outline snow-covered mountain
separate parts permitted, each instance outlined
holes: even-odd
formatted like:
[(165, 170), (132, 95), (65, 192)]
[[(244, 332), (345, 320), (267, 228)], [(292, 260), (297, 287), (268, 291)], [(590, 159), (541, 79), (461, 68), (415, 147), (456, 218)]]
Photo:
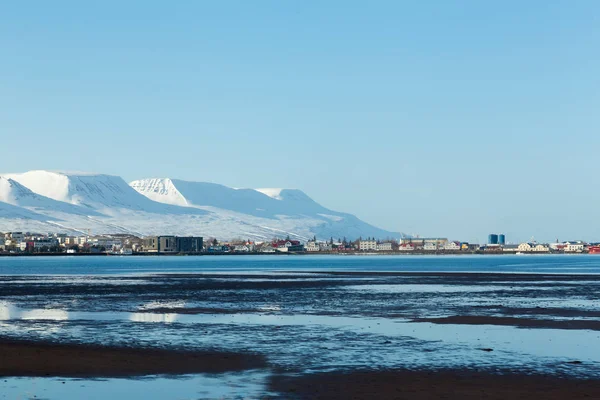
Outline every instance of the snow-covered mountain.
[(300, 190), (290, 189), (235, 189), (214, 183), (194, 182), (165, 178), (155, 178), (134, 181), (130, 183), (133, 188), (150, 199), (158, 202), (192, 208), (198, 208), (218, 213), (251, 216), (262, 226), (275, 226), (279, 223), (293, 224), (296, 220), (297, 227), (292, 230), (303, 236), (316, 235), (323, 238), (332, 236), (354, 238), (361, 236), (390, 237), (396, 235), (368, 224), (349, 214), (333, 211), (321, 206)]
[(134, 190), (121, 178), (116, 176), (97, 174), (62, 172), (53, 172), (37, 170), (19, 174), (9, 174), (5, 176), (32, 190), (33, 192), (58, 201), (80, 206), (95, 210), (103, 210), (109, 213), (113, 210), (128, 210), (170, 214), (189, 213), (176, 207), (165, 206), (140, 195)]
[(235, 189), (213, 183), (191, 182), (172, 179), (147, 179), (135, 181), (128, 185), (121, 177), (99, 174), (75, 173), (42, 171), (31, 171), (17, 174), (5, 174), (0, 177), (0, 231), (21, 230), (80, 232), (90, 229), (94, 233), (132, 233), (140, 235), (163, 234), (213, 236), (226, 239), (233, 238), (269, 239), (288, 235), (306, 240), (314, 235), (321, 238), (338, 237), (355, 238), (359, 236), (392, 237), (399, 234), (385, 231), (368, 224), (349, 214), (336, 212), (323, 207), (299, 190), (281, 189)]
[(91, 209), (87, 209), (76, 205), (56, 200), (34, 192), (13, 179), (4, 176), (0, 176), (0, 202), (8, 203), (15, 206), (22, 207), (38, 212), (59, 212), (78, 215), (86, 215), (100, 216), (101, 214)]

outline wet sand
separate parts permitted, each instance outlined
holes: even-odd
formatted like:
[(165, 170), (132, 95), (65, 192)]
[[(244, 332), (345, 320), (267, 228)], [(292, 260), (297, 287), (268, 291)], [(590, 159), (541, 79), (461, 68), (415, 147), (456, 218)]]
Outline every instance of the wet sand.
[(270, 390), (281, 393), (281, 398), (312, 399), (398, 399), (415, 400), (438, 399), (454, 400), (483, 399), (497, 400), (516, 399), (530, 400), (535, 398), (549, 400), (584, 399), (600, 399), (600, 381), (570, 379), (551, 376), (536, 376), (513, 374), (504, 375), (467, 371), (413, 371), (399, 370), (397, 371), (364, 371), (311, 374), (293, 377), (283, 376), (273, 376), (270, 382)]
[(167, 375), (201, 373), (216, 373), (240, 371), (266, 367), (265, 358), (259, 355), (236, 353), (199, 351), (184, 351), (143, 348), (111, 347), (96, 345), (62, 344), (40, 341), (25, 341), (0, 339), (0, 376), (9, 377), (46, 377), (50, 376), (71, 377), (131, 377), (149, 375)]
[(0, 376), (99, 378), (237, 372), (259, 369), (270, 377), (264, 395), (284, 399), (342, 398), (453, 399), (600, 399), (599, 375), (600, 357), (595, 343), (600, 324), (600, 309), (597, 302), (600, 280), (598, 275), (544, 275), (538, 274), (362, 272), (356, 271), (308, 272), (264, 273), (194, 273), (84, 277), (79, 280), (68, 277), (0, 276)]
[(600, 321), (582, 320), (551, 320), (508, 317), (504, 317), (456, 315), (447, 317), (435, 318), (419, 318), (411, 320), (414, 322), (426, 322), (438, 324), (476, 325), (487, 325), (512, 326), (522, 328), (538, 328), (557, 329), (578, 330), (582, 329), (600, 331)]

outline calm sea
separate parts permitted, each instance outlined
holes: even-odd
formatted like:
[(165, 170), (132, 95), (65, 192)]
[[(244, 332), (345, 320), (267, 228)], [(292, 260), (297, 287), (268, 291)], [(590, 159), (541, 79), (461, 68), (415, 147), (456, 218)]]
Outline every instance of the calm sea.
[(515, 273), (566, 274), (600, 274), (600, 255), (535, 255), (479, 256), (311, 256), (282, 256), (174, 256), (152, 257), (120, 256), (98, 257), (0, 257), (0, 275), (107, 275), (169, 273), (250, 272), (279, 271), (345, 271), (438, 272), (492, 272)]

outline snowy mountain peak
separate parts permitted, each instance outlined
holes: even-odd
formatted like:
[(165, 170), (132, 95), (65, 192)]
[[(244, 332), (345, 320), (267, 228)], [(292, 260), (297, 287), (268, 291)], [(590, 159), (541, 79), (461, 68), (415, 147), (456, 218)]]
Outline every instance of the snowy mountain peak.
[(12, 179), (0, 176), (0, 201), (11, 204), (17, 205), (21, 199), (37, 197), (35, 196), (37, 195), (27, 188)]
[(8, 176), (36, 193), (55, 200), (92, 208), (115, 207), (114, 206), (138, 209), (140, 208), (140, 200), (147, 203), (147, 199), (138, 196), (120, 177), (107, 175), (97, 174), (54, 172), (38, 170), (19, 174), (13, 174)]

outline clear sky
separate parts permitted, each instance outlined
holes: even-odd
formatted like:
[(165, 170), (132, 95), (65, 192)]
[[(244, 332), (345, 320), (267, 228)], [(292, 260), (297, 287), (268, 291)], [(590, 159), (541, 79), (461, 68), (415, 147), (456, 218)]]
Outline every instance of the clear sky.
[(390, 230), (483, 242), (488, 232), (506, 232), (508, 241), (570, 239), (600, 240), (600, 2), (595, 0), (465, 1), (182, 1), (8, 1), (0, 4), (0, 170), (19, 172), (32, 169), (79, 170), (119, 175), (128, 180), (155, 176), (215, 182), (235, 187), (298, 187), (327, 207), (356, 214), (367, 221)]

